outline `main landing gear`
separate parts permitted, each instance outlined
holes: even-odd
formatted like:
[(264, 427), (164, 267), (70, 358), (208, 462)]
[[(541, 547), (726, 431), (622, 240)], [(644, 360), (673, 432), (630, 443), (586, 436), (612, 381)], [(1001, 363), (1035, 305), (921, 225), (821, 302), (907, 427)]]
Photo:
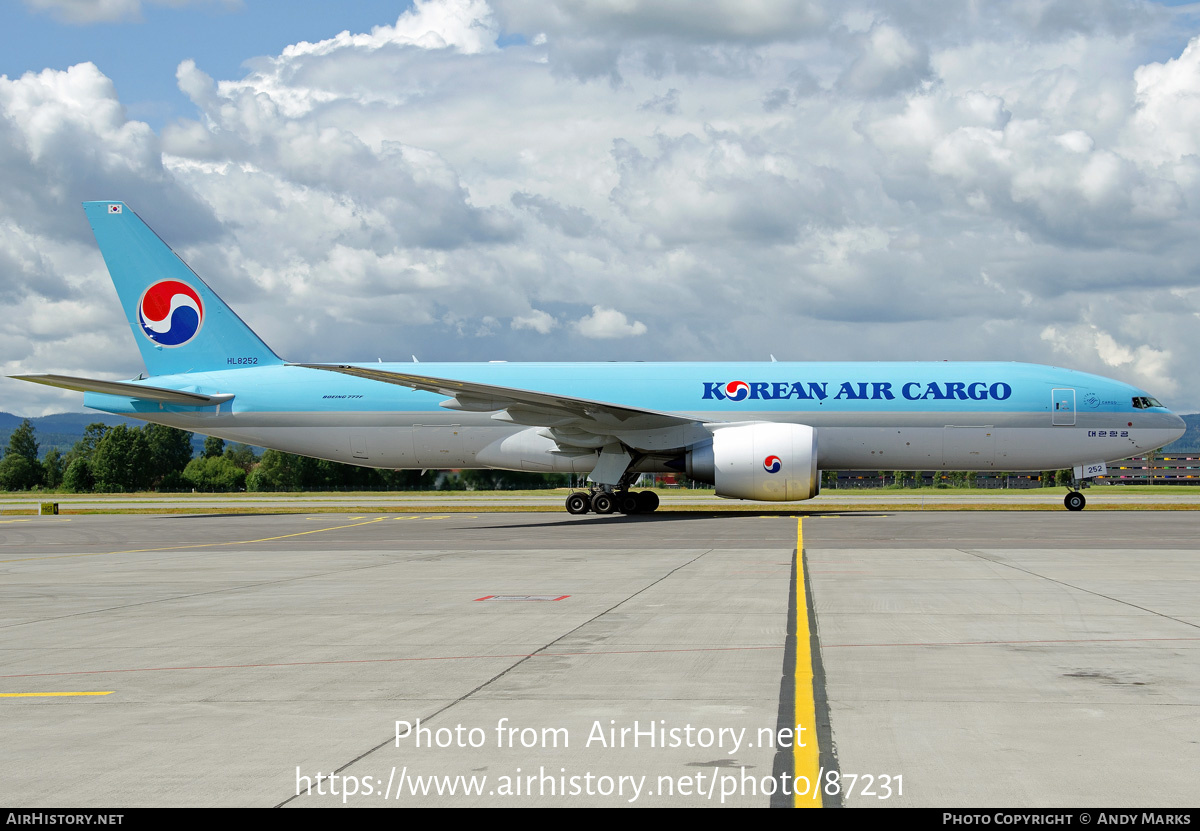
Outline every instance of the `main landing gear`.
[(587, 492), (574, 492), (566, 498), (566, 508), (569, 513), (579, 515), (591, 511), (598, 514), (610, 514), (616, 512), (627, 514), (650, 513), (659, 507), (659, 497), (652, 491), (635, 492), (624, 489), (613, 491), (601, 489), (594, 489)]
[(571, 494), (566, 501), (566, 508), (570, 514), (584, 514), (589, 511), (606, 515), (615, 511), (627, 514), (650, 513), (659, 507), (659, 497), (651, 491), (635, 492), (628, 490), (639, 475), (633, 471), (640, 456), (616, 441), (602, 447), (595, 466), (587, 477), (591, 483), (587, 492), (578, 491)]

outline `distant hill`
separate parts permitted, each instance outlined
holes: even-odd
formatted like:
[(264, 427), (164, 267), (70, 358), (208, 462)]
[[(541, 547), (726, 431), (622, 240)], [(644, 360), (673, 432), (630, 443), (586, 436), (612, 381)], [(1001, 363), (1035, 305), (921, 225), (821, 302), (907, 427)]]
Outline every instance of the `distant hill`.
[[(62, 413), (30, 418), (39, 446), (39, 453), (42, 457), (53, 447), (64, 453), (83, 437), (86, 426), (93, 423), (102, 423), (109, 426), (124, 424), (130, 427), (142, 427), (146, 422), (118, 416), (96, 412), (92, 413)], [(20, 425), (25, 418), (0, 411), (0, 455), (2, 455), (13, 430)], [(194, 451), (198, 454), (203, 448), (204, 436), (195, 435), (192, 442)]]
[(1184, 415), (1182, 417), (1187, 425), (1187, 431), (1180, 439), (1164, 448), (1164, 452), (1171, 452), (1175, 453), (1200, 451), (1200, 413), (1196, 414)]

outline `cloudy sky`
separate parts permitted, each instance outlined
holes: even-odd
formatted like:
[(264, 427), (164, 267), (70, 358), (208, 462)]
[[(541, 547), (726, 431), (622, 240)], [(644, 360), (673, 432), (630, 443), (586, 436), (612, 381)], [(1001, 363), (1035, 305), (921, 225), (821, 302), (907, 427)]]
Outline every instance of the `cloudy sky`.
[[(715, 360), (1026, 360), (1095, 372), (1140, 384), (1179, 412), (1200, 411), (1200, 6), (1117, 0), (708, 0), (430, 0), (336, 4), (311, 0), (27, 0), (5, 4), (0, 20), (0, 370), (131, 378), (143, 369), (79, 202), (121, 198), (142, 216), (284, 357), (295, 360)], [(80, 396), (3, 379), (0, 409), (26, 415), (81, 409)]]

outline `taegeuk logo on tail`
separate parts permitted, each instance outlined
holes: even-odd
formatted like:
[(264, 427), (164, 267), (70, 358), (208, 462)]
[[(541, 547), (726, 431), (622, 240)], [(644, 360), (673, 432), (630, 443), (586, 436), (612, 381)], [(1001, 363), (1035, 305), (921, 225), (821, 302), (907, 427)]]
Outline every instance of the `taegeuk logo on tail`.
[(143, 294), (138, 305), (138, 316), (140, 325), (145, 336), (158, 345), (166, 347), (179, 347), (191, 341), (199, 331), (204, 321), (204, 306), (198, 293), (186, 283), (176, 280), (167, 279), (154, 283)]

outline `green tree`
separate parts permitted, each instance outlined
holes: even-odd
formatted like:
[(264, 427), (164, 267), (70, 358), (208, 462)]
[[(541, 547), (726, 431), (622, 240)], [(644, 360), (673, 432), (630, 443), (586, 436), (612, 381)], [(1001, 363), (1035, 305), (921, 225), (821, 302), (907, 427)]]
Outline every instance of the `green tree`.
[(259, 460), (251, 447), (243, 443), (238, 443), (225, 449), (223, 457), (231, 461), (236, 464), (248, 473)]
[(394, 490), (433, 489), (439, 478), (439, 473), (432, 471), (400, 470), (378, 470), (305, 457), (268, 449), (246, 478), (246, 490), (258, 492), (282, 492), (302, 490)]
[(35, 431), (29, 419), (25, 419), (11, 434), (4, 457), (0, 464), (0, 486), (7, 490), (25, 490), (41, 484), (43, 480), (43, 470), (38, 458), (38, 444), (36, 440)]
[(22, 455), (8, 454), (0, 462), (0, 489), (9, 491), (26, 490), (40, 484), (42, 477), (42, 470), (40, 465), (36, 466)]
[(76, 458), (67, 465), (63, 479), (63, 488), (69, 491), (77, 493), (93, 491), (94, 485), (94, 477), (91, 471), (89, 460), (81, 456)]
[(248, 492), (268, 492), (276, 490), (261, 472), (258, 466), (247, 475), (245, 482), (245, 487)]
[(467, 489), (461, 473), (452, 473), (448, 471), (444, 471), (442, 476), (438, 478), (436, 489), (440, 491), (459, 491)]
[(68, 452), (65, 460), (68, 470), (75, 459), (84, 459), (90, 463), (96, 447), (109, 430), (108, 426), (102, 423), (91, 423), (85, 427), (84, 435)]
[(376, 474), (381, 488), (385, 490), (429, 490), (433, 488), (436, 480), (436, 473), (432, 471), (406, 470), (377, 470)]
[(5, 455), (19, 455), (35, 463), (38, 459), (39, 446), (36, 440), (35, 430), (29, 419), (24, 419), (20, 425), (16, 428), (10, 436), (7, 449)]
[(198, 491), (211, 492), (225, 492), (241, 490), (245, 484), (246, 472), (239, 466), (230, 460), (223, 457), (208, 458), (202, 457), (191, 460), (183, 472), (182, 477)]
[(201, 457), (204, 458), (213, 458), (220, 457), (223, 452), (225, 443), (221, 438), (214, 436), (208, 436), (205, 440)]
[(545, 474), (541, 473), (486, 469), (484, 470), (463, 470), (460, 478), (468, 490), (520, 490), (565, 487), (569, 485), (569, 476), (565, 474)]
[(147, 451), (145, 475), (150, 487), (158, 488), (175, 486), (177, 489), (182, 482), (180, 475), (192, 459), (192, 433), (167, 426), (155, 424), (147, 424), (141, 430), (145, 440)]
[(248, 478), (247, 489), (254, 491), (296, 491), (304, 487), (303, 457), (274, 450), (266, 450), (258, 466)]
[(149, 454), (146, 439), (141, 430), (130, 428), (122, 424), (107, 430), (103, 437), (96, 445), (89, 463), (94, 479), (94, 489), (103, 492), (129, 492), (147, 488), (150, 482), (150, 471), (146, 461)]
[(65, 468), (64, 458), (57, 448), (51, 448), (46, 454), (42, 463), (44, 478), (44, 483), (47, 488), (54, 489), (58, 488), (62, 485)]

